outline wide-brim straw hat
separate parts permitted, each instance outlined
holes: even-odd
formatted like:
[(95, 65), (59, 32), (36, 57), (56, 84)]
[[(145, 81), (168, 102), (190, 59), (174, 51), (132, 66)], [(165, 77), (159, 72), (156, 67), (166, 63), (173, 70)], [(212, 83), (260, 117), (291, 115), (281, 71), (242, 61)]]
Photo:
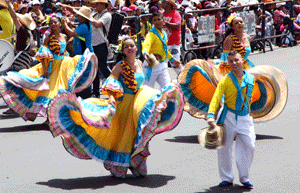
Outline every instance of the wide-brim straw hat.
[(154, 54), (150, 54), (149, 57), (145, 57), (145, 59), (147, 62), (149, 67), (153, 67), (159, 64), (160, 63), (157, 59)]
[(177, 3), (176, 5), (175, 0), (166, 0), (166, 2), (168, 2), (173, 5), (173, 7), (177, 8)]
[(109, 4), (108, 0), (95, 0), (90, 2), (93, 4), (98, 3), (100, 3)]
[(36, 28), (36, 24), (32, 17), (30, 13), (22, 14), (16, 13), (21, 23), (27, 27), (28, 29), (33, 30)]
[(215, 127), (216, 128), (209, 127), (211, 126), (201, 129), (198, 135), (198, 140), (201, 145), (202, 146), (208, 149), (212, 149), (211, 150), (215, 149), (219, 149), (223, 147), (225, 140), (225, 129), (223, 125), (224, 124), (220, 124)]
[(92, 19), (93, 21), (92, 13), (92, 9), (86, 6), (82, 6), (79, 10), (74, 9), (74, 12), (79, 15), (91, 21)]
[(246, 71), (251, 74), (255, 77), (255, 83), (252, 95), (252, 99), (250, 115), (253, 117), (253, 122), (265, 122), (273, 119), (279, 115), (283, 110), (287, 102), (288, 94), (288, 85), (287, 80), (285, 76), (282, 71), (277, 68), (273, 66), (265, 65), (258, 65)]
[(7, 3), (6, 4), (5, 0), (0, 0), (0, 6), (6, 8), (8, 8)]

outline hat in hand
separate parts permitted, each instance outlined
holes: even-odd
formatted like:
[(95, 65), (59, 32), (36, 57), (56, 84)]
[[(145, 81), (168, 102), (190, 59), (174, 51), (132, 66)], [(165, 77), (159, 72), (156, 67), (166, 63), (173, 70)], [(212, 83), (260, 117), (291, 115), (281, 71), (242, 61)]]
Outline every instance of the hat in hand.
[(200, 144), (204, 147), (208, 149), (218, 149), (222, 148), (225, 141), (225, 129), (223, 125), (224, 124), (218, 124), (215, 128), (211, 127), (207, 127), (200, 130), (198, 137), (198, 140)]
[(154, 54), (150, 54), (148, 58), (145, 54), (145, 60), (147, 61), (148, 65), (148, 67), (152, 68), (153, 67), (159, 64), (160, 62), (159, 61)]
[(32, 17), (30, 13), (22, 14), (20, 14), (16, 13), (21, 23), (27, 27), (28, 29), (33, 30), (36, 28), (36, 24)]

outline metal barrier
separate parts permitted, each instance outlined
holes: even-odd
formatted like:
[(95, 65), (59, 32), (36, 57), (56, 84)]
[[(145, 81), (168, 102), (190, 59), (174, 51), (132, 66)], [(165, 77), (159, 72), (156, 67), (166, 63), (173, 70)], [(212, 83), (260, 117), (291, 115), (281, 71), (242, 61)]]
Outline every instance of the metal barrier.
[[(288, 28), (294, 36), (295, 34), (293, 23), (294, 17), (293, 6), (293, 0), (287, 0), (285, 1), (278, 1), (267, 3), (249, 4), (241, 6), (236, 6), (228, 8), (216, 8), (197, 10), (189, 11), (188, 13), (184, 14), (184, 21), (186, 21), (186, 15), (190, 13), (195, 13), (203, 15), (203, 13), (208, 13), (227, 10), (231, 12), (235, 12), (246, 7), (257, 6), (259, 6), (262, 10), (262, 15), (263, 17), (261, 25), (261, 29), (262, 29), (261, 33), (261, 37), (253, 40), (254, 42), (257, 41), (261, 41), (263, 44), (263, 51), (265, 54), (265, 44), (268, 39), (270, 39), (282, 37), (286, 36), (286, 34), (283, 34), (266, 37), (266, 8), (267, 5), (285, 2), (286, 3), (290, 4), (290, 11), (289, 9), (290, 15), (289, 26)], [(185, 42), (185, 25), (181, 26), (182, 47), (184, 51), (192, 51), (206, 49), (213, 48), (221, 46), (217, 44), (206, 46), (201, 46), (197, 48), (187, 48)]]

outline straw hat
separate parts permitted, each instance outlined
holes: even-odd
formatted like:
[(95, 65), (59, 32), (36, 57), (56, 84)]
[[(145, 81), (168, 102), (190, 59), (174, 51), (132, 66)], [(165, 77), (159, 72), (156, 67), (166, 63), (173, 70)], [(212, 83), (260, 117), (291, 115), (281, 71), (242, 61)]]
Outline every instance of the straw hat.
[(82, 6), (78, 11), (74, 9), (74, 12), (79, 15), (89, 20), (93, 20), (92, 15), (92, 9), (88, 8), (90, 7)]
[(168, 2), (173, 5), (173, 7), (177, 8), (177, 6), (175, 2), (177, 1), (174, 0), (165, 0)]
[(90, 3), (100, 3), (109, 4), (108, 0), (95, 0)]
[(208, 149), (218, 149), (222, 148), (225, 141), (225, 129), (223, 125), (224, 124), (220, 124), (215, 127), (216, 128), (208, 127), (204, 128), (200, 130), (198, 137), (198, 140), (200, 144), (204, 147)]
[(149, 67), (151, 68), (159, 64), (161, 59), (161, 56), (157, 54), (153, 55), (155, 54), (150, 54), (149, 57), (145, 57), (146, 62), (147, 60), (148, 66)]
[(147, 62), (149, 67), (151, 67), (151, 68), (159, 64), (160, 63), (159, 60), (157, 60), (156, 56), (154, 54), (150, 54), (149, 57), (145, 57), (145, 59)]
[(30, 13), (22, 14), (16, 13), (21, 23), (27, 27), (28, 29), (33, 30), (36, 28), (36, 24), (33, 19)]
[(6, 3), (5, 0), (0, 0), (0, 7), (8, 8)]

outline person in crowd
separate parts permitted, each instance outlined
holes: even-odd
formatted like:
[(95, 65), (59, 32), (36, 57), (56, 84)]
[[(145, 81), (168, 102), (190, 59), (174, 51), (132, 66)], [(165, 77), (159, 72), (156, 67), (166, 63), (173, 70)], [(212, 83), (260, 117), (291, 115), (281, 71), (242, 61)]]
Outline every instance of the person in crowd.
[(39, 21), (41, 21), (45, 20), (45, 17), (44, 17), (42, 12), (40, 8), (41, 6), (40, 2), (38, 1), (40, 0), (33, 0), (31, 4), (32, 6), (32, 8), (30, 12), (34, 12), (37, 16)]
[(227, 21), (230, 27), (231, 28), (227, 30), (225, 34), (225, 39), (223, 43), (223, 53), (221, 54), (220, 63), (221, 64), (217, 65), (217, 69), (219, 70), (222, 75), (226, 75), (231, 69), (227, 62), (228, 54), (231, 50), (237, 50), (244, 59), (243, 68), (245, 69), (249, 69), (250, 67), (254, 67), (254, 65), (248, 58), (248, 56), (251, 52), (250, 40), (249, 35), (247, 35), (244, 31), (244, 22), (242, 18), (237, 15), (238, 14), (232, 13), (234, 14), (231, 14)]
[(73, 0), (71, 6), (77, 8), (81, 7), (82, 6), (81, 3), (83, 1), (79, 0)]
[(163, 13), (165, 11), (162, 7), (162, 1), (161, 0), (157, 1), (158, 12), (159, 11)]
[[(146, 16), (142, 17), (141, 20), (141, 36), (142, 40), (144, 40), (149, 30), (151, 30), (152, 27), (150, 22), (149, 21), (149, 16), (144, 17)], [(146, 14), (144, 11), (142, 14)]]
[(20, 4), (22, 4), (22, 0), (17, 0), (13, 2), (13, 8), (15, 12), (17, 12)]
[[(181, 49), (180, 51), (181, 37), (181, 17), (180, 13), (176, 10), (175, 9), (177, 6), (175, 2), (175, 0), (165, 0), (162, 2), (162, 6), (165, 11), (164, 10), (163, 17), (164, 23), (163, 28), (166, 33), (168, 37), (168, 41), (167, 46), (168, 44), (168, 49), (175, 58), (176, 60), (180, 61), (180, 57)], [(174, 69), (176, 73), (179, 74), (182, 69), (181, 65)]]
[[(46, 37), (43, 46), (40, 47), (35, 57), (41, 62), (29, 69), (23, 69), (18, 72), (14, 71), (7, 72), (7, 75), (0, 77), (0, 93), (2, 97), (12, 110), (19, 114), (25, 121), (29, 120), (34, 121), (39, 114), (47, 119), (47, 108), (54, 97), (59, 93), (67, 91), (74, 92), (79, 92), (88, 87), (95, 76), (97, 65), (96, 56), (88, 50), (82, 55), (78, 55), (73, 58), (69, 57), (66, 48), (66, 35), (61, 33), (61, 19), (53, 15), (50, 19), (49, 23), (51, 30), (50, 35)], [(30, 24), (23, 21), (29, 21), (31, 20), (23, 20), (20, 16), (20, 21), (22, 21), (26, 24), (27, 28), (32, 29), (36, 26), (32, 18)], [(22, 29), (21, 22), (18, 20), (14, 19), (18, 32)], [(26, 41), (24, 35), (27, 30), (24, 30), (22, 37), (16, 41)], [(10, 4), (12, 10), (12, 4), (7, 0)], [(12, 18), (16, 18), (13, 14)]]
[(63, 18), (62, 21), (62, 26), (68, 36), (74, 38), (73, 43), (73, 51), (75, 55), (82, 55), (84, 51), (88, 48), (91, 52), (95, 52), (93, 51), (92, 42), (92, 33), (91, 22), (89, 21), (93, 20), (92, 15), (91, 17), (92, 12), (93, 11), (89, 8), (85, 6), (81, 7), (78, 11), (72, 7), (68, 5), (62, 4), (61, 6), (65, 8), (73, 14), (76, 14), (79, 22), (79, 25), (73, 30), (70, 26), (70, 21), (67, 20), (67, 18)]
[(20, 4), (18, 8), (18, 13), (23, 14), (28, 13), (28, 5), (26, 4)]
[[(73, 47), (72, 45), (74, 55), (82, 55), (87, 48), (90, 52), (94, 52), (92, 44), (92, 29), (90, 20), (93, 20), (92, 15), (91, 17), (92, 11), (89, 7), (83, 6), (78, 11), (72, 7), (68, 5), (62, 4), (61, 6), (65, 8), (72, 13), (77, 15), (77, 18), (79, 22), (79, 25), (74, 29), (71, 28), (69, 23), (70, 23), (65, 17), (62, 21), (62, 24), (63, 28), (68, 36), (73, 39)], [(83, 98), (83, 99), (88, 98), (91, 96), (91, 87), (90, 87), (79, 93), (77, 93), (77, 96), (79, 96)]]
[(5, 0), (6, 2), (7, 7), (16, 29), (17, 34), (16, 38), (15, 51), (16, 56), (14, 61), (13, 62), (11, 70), (18, 71), (23, 70), (21, 69), (29, 68), (31, 65), (30, 49), (31, 45), (30, 44), (33, 40), (33, 36), (31, 31), (35, 29), (36, 28), (36, 24), (31, 16), (31, 14), (27, 13), (23, 14), (19, 14), (14, 11), (12, 4), (10, 0)]
[(222, 8), (224, 7), (228, 9), (224, 11), (222, 15), (222, 23), (225, 22), (228, 17), (229, 17), (230, 13), (229, 8), (232, 7), (232, 0), (225, 0), (225, 2), (224, 0), (220, 6)]
[[(66, 93), (57, 97), (54, 101), (49, 109), (50, 119), (50, 129), (54, 136), (61, 136), (67, 151), (77, 158), (86, 159), (93, 159), (104, 164), (105, 169), (109, 170), (114, 177), (125, 178), (129, 169), (135, 177), (143, 177), (147, 175), (147, 158), (150, 154), (149, 149), (149, 140), (160, 133), (171, 130), (176, 127), (182, 115), (183, 105), (183, 100), (182, 93), (177, 84), (171, 84), (161, 91), (146, 86), (142, 86), (144, 79), (141, 61), (136, 58), (137, 46), (135, 40), (129, 37), (126, 37), (120, 41), (119, 48), (118, 62), (114, 67), (111, 74), (102, 87), (101, 92), (110, 98), (107, 100), (92, 98), (82, 100), (78, 99), (74, 94)], [(71, 111), (67, 108), (74, 102), (84, 104), (73, 107)], [(173, 108), (168, 108), (170, 104)]]
[(51, 0), (45, 0), (42, 10), (43, 15), (49, 15), (53, 12), (52, 8), (54, 5), (53, 1)]
[[(244, 59), (236, 50), (231, 50), (228, 55), (228, 63), (231, 68), (231, 70), (218, 84), (209, 107), (207, 118), (207, 123), (214, 129), (218, 124), (223, 123), (226, 131), (225, 134), (225, 142), (223, 147), (217, 150), (218, 156), (219, 173), (222, 181), (219, 185), (221, 187), (233, 186), (234, 175), (232, 163), (233, 158), (232, 155), (232, 147), (235, 139), (236, 143), (235, 150), (237, 167), (239, 172), (239, 181), (247, 188), (252, 188), (253, 184), (249, 180), (250, 167), (254, 157), (255, 145), (255, 134), (253, 120), (249, 114), (250, 110), (250, 106), (249, 101), (251, 101), (252, 94), (254, 83), (254, 76), (248, 73), (243, 68)], [(217, 121), (216, 120), (217, 115), (216, 113), (223, 95), (225, 96), (224, 106)]]
[(6, 0), (0, 0), (0, 29), (1, 31), (0, 35), (0, 39), (4, 39), (11, 43), (13, 42), (13, 38), (8, 38), (10, 37), (15, 33), (15, 29), (13, 25), (14, 25), (13, 20), (8, 10), (8, 7), (5, 1)]
[(139, 5), (138, 7), (137, 5), (136, 12), (136, 16), (139, 17), (144, 11), (145, 13), (145, 8), (143, 6)]
[(167, 48), (167, 44), (168, 38), (166, 33), (163, 29), (163, 16), (161, 12), (157, 11), (152, 14), (152, 24), (155, 26), (147, 33), (146, 37), (142, 46), (142, 52), (146, 60), (151, 54), (155, 54), (159, 62), (159, 64), (155, 66), (150, 66), (145, 59), (143, 67), (144, 65), (144, 71), (146, 78), (144, 84), (154, 88), (156, 81), (160, 86), (162, 88), (171, 82), (171, 80), (168, 71), (168, 66), (165, 59), (169, 59), (172, 64), (174, 64), (175, 68), (179, 68), (181, 66), (181, 62), (175, 58)]
[[(284, 17), (289, 17), (289, 16), (286, 11), (284, 7), (285, 5), (285, 3), (276, 3), (276, 9), (275, 9), (273, 14), (273, 18), (275, 29), (275, 33), (276, 35), (280, 35), (282, 33), (280, 29), (280, 27), (283, 23)], [(280, 46), (280, 37), (279, 37), (277, 38), (276, 39), (276, 45)]]
[(112, 18), (111, 14), (107, 11), (107, 9), (109, 2), (106, 0), (96, 0), (92, 2), (92, 3), (95, 10), (95, 14), (93, 14), (93, 16), (94, 20), (90, 23), (92, 23), (92, 45), (95, 53), (98, 59), (98, 64), (99, 68), (95, 79), (93, 83), (93, 93), (94, 97), (100, 97), (100, 92), (99, 94), (100, 86), (100, 76), (102, 76), (106, 78), (110, 75), (110, 71), (107, 64), (108, 50), (108, 41), (107, 36), (109, 32), (109, 29), (111, 24)]
[[(72, 12), (66, 11), (65, 12), (65, 16), (68, 18), (65, 20), (69, 21), (67, 23), (68, 27), (72, 30), (75, 30), (77, 26), (76, 24), (75, 26), (75, 18), (74, 14), (70, 13)], [(73, 49), (73, 45), (74, 37), (67, 36), (68, 40), (67, 38), (67, 50), (69, 53), (71, 57), (75, 56)]]

